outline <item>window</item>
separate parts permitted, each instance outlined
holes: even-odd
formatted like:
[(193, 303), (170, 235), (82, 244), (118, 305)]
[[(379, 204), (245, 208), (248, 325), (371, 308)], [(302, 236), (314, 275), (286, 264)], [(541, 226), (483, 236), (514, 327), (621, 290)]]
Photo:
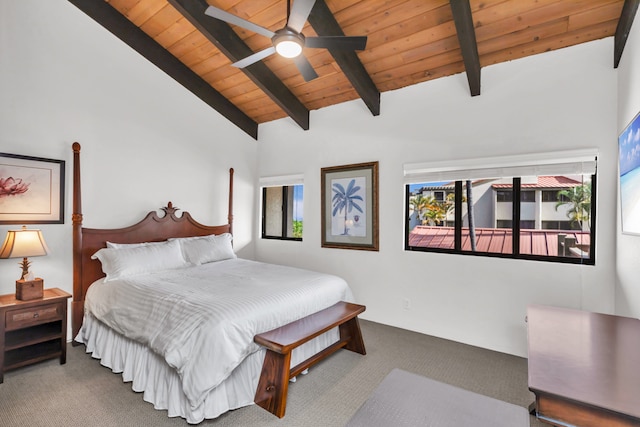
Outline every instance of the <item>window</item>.
[(303, 184), (287, 185), (270, 185), (273, 181), (277, 182), (281, 180), (292, 181), (286, 177), (281, 177), (278, 179), (261, 179), (262, 186), (262, 238), (269, 239), (294, 240), (302, 241), (303, 231)]
[[(497, 202), (512, 202), (513, 198), (513, 192), (510, 188), (509, 190), (497, 190)], [(521, 202), (535, 202), (535, 191), (521, 191), (521, 196), (520, 198)]]
[(513, 198), (512, 196), (513, 194), (512, 190), (497, 190), (497, 201), (500, 202), (512, 202)]
[(520, 223), (520, 229), (535, 229), (535, 221), (531, 220), (521, 220)]
[(497, 225), (496, 223), (497, 228), (512, 228), (513, 226), (513, 221), (511, 220), (497, 220)]
[(564, 202), (568, 202), (569, 198), (566, 196), (562, 194), (561, 190), (557, 189), (559, 190), (543, 190), (542, 193), (542, 201), (545, 202), (557, 202), (561, 201)]
[[(406, 202), (405, 250), (439, 252), (595, 265), (595, 234), (596, 156), (593, 150), (581, 150), (563, 158), (560, 154), (472, 160), (458, 168), (448, 165), (429, 163), (405, 165)], [(436, 188), (451, 188), (451, 194), (441, 200), (423, 195)], [(510, 160), (517, 166), (509, 166)]]
[(579, 230), (580, 226), (578, 223), (570, 221), (542, 221), (542, 229), (563, 230)]
[[(513, 227), (513, 221), (511, 220), (497, 220), (497, 225), (496, 223), (497, 228), (509, 228), (509, 229)], [(535, 221), (527, 220), (521, 220), (520, 223), (520, 228), (523, 229), (534, 229), (535, 227)], [(543, 224), (543, 229), (544, 227), (544, 222)]]
[(535, 202), (535, 191), (530, 191), (532, 190), (527, 191), (521, 190), (521, 196), (520, 198), (521, 202)]

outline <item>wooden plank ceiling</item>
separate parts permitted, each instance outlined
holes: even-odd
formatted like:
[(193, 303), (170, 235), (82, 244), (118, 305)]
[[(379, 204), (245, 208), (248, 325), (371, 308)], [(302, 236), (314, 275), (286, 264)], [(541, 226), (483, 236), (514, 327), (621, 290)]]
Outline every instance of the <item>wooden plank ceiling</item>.
[(612, 58), (612, 67), (618, 64), (639, 0), (491, 0), (317, 0), (303, 31), (304, 36), (343, 34), (368, 37), (366, 50), (348, 53), (305, 48), (304, 53), (319, 77), (306, 83), (292, 61), (273, 54), (250, 68), (238, 69), (231, 65), (235, 60), (271, 46), (269, 38), (203, 15), (207, 6), (212, 5), (273, 31), (285, 27), (288, 0), (68, 0), (115, 34), (249, 134), (256, 139), (258, 124), (289, 116), (305, 130), (309, 127), (309, 111), (361, 98), (373, 115), (379, 114), (379, 93), (466, 71), (471, 95), (480, 95), (480, 71), (482, 67), (616, 35), (616, 59)]

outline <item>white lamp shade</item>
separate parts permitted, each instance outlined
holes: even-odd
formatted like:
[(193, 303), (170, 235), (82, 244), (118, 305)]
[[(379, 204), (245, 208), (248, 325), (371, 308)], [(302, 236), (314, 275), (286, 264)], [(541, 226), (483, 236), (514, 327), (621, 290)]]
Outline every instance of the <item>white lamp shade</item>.
[(9, 230), (4, 243), (0, 251), (0, 258), (23, 258), (48, 255), (48, 248), (40, 230), (36, 229), (27, 229), (24, 227), (20, 230)]

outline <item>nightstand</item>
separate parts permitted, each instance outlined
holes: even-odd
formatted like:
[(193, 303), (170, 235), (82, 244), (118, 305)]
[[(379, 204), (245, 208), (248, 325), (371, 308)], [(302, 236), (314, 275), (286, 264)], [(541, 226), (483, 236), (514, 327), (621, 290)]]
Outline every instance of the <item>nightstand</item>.
[(60, 358), (60, 364), (66, 363), (67, 311), (67, 299), (72, 296), (58, 288), (44, 289), (42, 298), (25, 301), (17, 300), (14, 294), (0, 295), (0, 383), (3, 382), (4, 372), (52, 358)]

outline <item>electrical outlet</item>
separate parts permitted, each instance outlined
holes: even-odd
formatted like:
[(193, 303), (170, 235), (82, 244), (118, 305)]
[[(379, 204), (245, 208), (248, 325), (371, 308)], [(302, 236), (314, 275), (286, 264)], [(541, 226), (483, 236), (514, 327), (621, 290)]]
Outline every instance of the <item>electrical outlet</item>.
[(410, 300), (407, 298), (403, 298), (402, 302), (402, 306), (404, 310), (409, 310), (410, 308)]

